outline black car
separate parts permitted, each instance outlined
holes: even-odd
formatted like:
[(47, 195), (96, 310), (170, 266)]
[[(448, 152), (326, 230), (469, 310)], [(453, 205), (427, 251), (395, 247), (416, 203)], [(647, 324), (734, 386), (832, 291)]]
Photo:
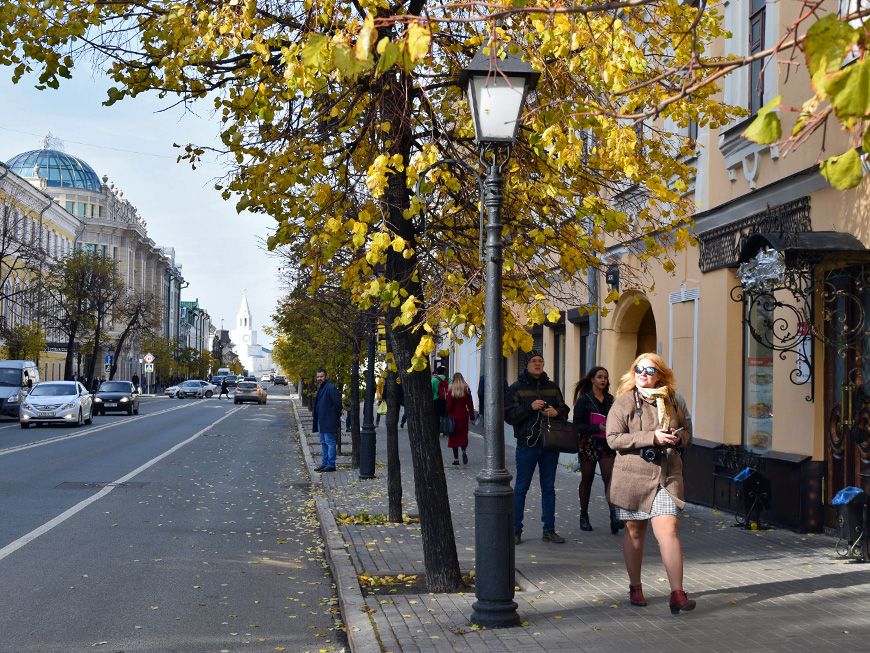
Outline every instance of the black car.
[(288, 381), (284, 375), (275, 375), (274, 380), (274, 385), (288, 385)]
[(240, 379), (240, 377), (236, 375), (227, 375), (225, 378), (228, 388), (235, 388), (237, 384)]
[(211, 383), (219, 387), (221, 386), (221, 382), (224, 377), (224, 375), (213, 375), (210, 380)]
[(122, 411), (130, 415), (139, 414), (139, 395), (131, 381), (105, 381), (100, 386), (94, 397), (93, 408), (93, 413), (105, 415), (108, 411)]

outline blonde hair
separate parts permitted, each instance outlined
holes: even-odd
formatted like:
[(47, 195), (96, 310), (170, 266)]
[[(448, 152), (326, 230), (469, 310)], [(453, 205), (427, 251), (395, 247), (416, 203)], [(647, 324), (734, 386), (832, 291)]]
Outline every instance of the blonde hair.
[(461, 373), (458, 372), (454, 374), (448, 389), (451, 395), (455, 398), (461, 398), (470, 392), (470, 388)]
[(675, 394), (675, 380), (673, 371), (657, 353), (645, 353), (638, 356), (632, 363), (628, 371), (621, 377), (619, 386), (617, 392), (617, 396), (627, 393), (635, 388), (635, 375), (634, 368), (638, 365), (640, 361), (646, 359), (653, 363), (659, 373), (659, 387), (667, 387), (670, 395)]

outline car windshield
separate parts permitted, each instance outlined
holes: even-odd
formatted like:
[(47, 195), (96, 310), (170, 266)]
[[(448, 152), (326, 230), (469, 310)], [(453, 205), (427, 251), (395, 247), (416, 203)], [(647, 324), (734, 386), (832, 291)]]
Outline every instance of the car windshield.
[(0, 386), (11, 387), (21, 387), (23, 377), (21, 369), (4, 367), (0, 367)]
[(130, 383), (126, 382), (105, 382), (100, 385), (99, 390), (101, 392), (131, 392), (131, 387)]
[(229, 375), (225, 377), (227, 381), (236, 381), (238, 377), (234, 375)]
[(248, 382), (243, 382), (238, 385), (239, 388), (244, 389), (254, 389), (258, 386), (257, 385), (256, 383)]
[(201, 386), (199, 381), (192, 380), (190, 381), (186, 381), (182, 384), (186, 387), (197, 387)]
[(29, 395), (31, 396), (61, 396), (78, 395), (75, 383), (58, 383), (56, 384), (38, 384)]

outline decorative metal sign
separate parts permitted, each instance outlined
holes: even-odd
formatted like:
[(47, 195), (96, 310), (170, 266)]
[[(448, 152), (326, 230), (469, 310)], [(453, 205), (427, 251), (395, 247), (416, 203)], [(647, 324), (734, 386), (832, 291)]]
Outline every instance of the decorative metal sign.
[[(870, 295), (870, 266), (860, 265), (825, 272), (819, 280), (814, 279), (813, 265), (802, 264), (786, 266), (781, 253), (770, 249), (763, 249), (750, 261), (741, 265), (738, 274), (742, 283), (731, 290), (732, 300), (746, 304), (745, 322), (753, 338), (778, 354), (781, 360), (794, 355), (795, 366), (789, 375), (792, 383), (799, 385), (810, 383), (811, 390), (806, 400), (813, 401), (813, 340), (821, 342), (842, 359), (851, 353), (870, 362), (870, 352), (864, 351), (860, 341), (870, 336), (865, 303)], [(821, 306), (821, 320), (817, 323), (814, 319), (815, 305)], [(844, 276), (848, 277), (849, 284), (840, 283)]]

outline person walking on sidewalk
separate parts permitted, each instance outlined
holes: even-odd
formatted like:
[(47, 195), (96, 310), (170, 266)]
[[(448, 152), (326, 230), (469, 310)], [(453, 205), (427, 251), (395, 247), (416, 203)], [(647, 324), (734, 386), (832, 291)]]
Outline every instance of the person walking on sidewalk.
[[(600, 468), (601, 476), (605, 489), (605, 496), (609, 497), (610, 485), (615, 456), (615, 452), (608, 446), (606, 439), (606, 417), (613, 403), (613, 398), (609, 391), (609, 373), (604, 367), (595, 366), (577, 383), (574, 393), (573, 422), (577, 425), (580, 438), (580, 450), (578, 454), (578, 460), (581, 470), (581, 479), (578, 489), (581, 510), (580, 517), (580, 529), (584, 531), (593, 531), (588, 514), (591, 489), (594, 481), (596, 464)], [(610, 504), (610, 531), (615, 535), (624, 524), (616, 518), (614, 508)]]
[(673, 614), (694, 609), (696, 602), (688, 598), (683, 587), (683, 555), (679, 532), (679, 518), (685, 505), (681, 449), (690, 446), (692, 437), (691, 426), (675, 397), (674, 373), (656, 353), (640, 355), (623, 377), (606, 423), (607, 442), (617, 453), (610, 490), (610, 500), (616, 508), (616, 516), (625, 521), (624, 558), (629, 578), (629, 600), (634, 605), (643, 606), (647, 604), (642, 591), (641, 572), (644, 546), (648, 525), (651, 521), (671, 589), (669, 604)]
[(526, 368), (509, 388), (505, 403), (505, 421), (513, 427), (516, 440), (516, 477), (514, 493), (514, 516), (515, 544), (520, 544), (523, 530), (523, 517), (526, 497), (537, 465), (542, 498), (543, 542), (564, 543), (565, 539), (555, 532), (555, 481), (559, 452), (554, 450), (544, 450), (541, 444), (541, 423), (546, 417), (566, 420), (570, 409), (565, 403), (559, 388), (544, 372), (544, 359), (540, 352), (533, 350), (527, 356)]
[(226, 376), (223, 376), (221, 380), (220, 389), (218, 399), (220, 400), (223, 395), (226, 395), (227, 399), (229, 400), (228, 386)]
[(325, 369), (321, 369), (316, 372), (316, 380), (318, 388), (314, 404), (312, 431), (320, 434), (320, 442), (322, 450), (322, 463), (314, 470), (318, 472), (334, 472), (336, 468), (336, 436), (339, 432), (340, 426), (340, 417), (342, 408), (340, 395), (332, 382), (327, 379), (327, 375)]
[(441, 418), (446, 415), (446, 411), (448, 388), (449, 385), (447, 381), (446, 370), (443, 365), (439, 365), (432, 376), (431, 380), (436, 428), (441, 436), (445, 434), (441, 432)]
[(454, 419), (455, 426), (454, 431), (448, 437), (448, 445), (453, 451), (453, 465), (459, 465), (459, 449), (462, 448), (462, 464), (468, 464), (467, 448), (469, 439), (469, 422), (474, 419), (475, 413), (470, 388), (461, 373), (456, 372), (452, 379), (448, 389), (446, 404), (446, 414)]
[(382, 415), (386, 415), (387, 411), (387, 404), (384, 395), (385, 379), (386, 371), (385, 369), (383, 375), (379, 375), (376, 380), (375, 393), (376, 420), (375, 427), (379, 426)]

